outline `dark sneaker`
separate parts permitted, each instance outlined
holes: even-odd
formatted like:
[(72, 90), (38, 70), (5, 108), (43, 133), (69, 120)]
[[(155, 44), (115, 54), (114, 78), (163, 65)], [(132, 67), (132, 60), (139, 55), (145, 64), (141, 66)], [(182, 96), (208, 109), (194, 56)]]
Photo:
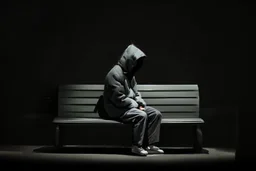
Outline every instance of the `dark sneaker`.
[(156, 146), (148, 146), (146, 149), (146, 151), (150, 154), (164, 154), (164, 151), (158, 147)]
[(142, 156), (147, 156), (148, 154), (148, 152), (141, 147), (135, 146), (133, 146), (132, 149), (132, 153)]

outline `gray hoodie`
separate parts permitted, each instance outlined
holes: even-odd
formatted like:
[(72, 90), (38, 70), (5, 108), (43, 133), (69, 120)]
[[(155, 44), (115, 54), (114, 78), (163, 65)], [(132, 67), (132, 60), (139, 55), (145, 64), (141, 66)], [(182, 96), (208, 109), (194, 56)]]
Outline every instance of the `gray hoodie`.
[(126, 48), (117, 64), (110, 70), (106, 76), (104, 86), (104, 94), (103, 92), (104, 100), (104, 106), (105, 110), (111, 118), (117, 118), (117, 119), (121, 116), (127, 111), (132, 108), (137, 108), (140, 106), (147, 106), (137, 89), (137, 83), (134, 75), (139, 68), (141, 67), (142, 63), (137, 61), (141, 61), (147, 56), (139, 49), (135, 45), (131, 44)]

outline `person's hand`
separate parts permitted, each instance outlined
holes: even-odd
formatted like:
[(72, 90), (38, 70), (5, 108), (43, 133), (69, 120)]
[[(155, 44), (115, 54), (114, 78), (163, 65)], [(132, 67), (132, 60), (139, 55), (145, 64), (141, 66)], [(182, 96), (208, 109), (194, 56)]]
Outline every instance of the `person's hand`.
[(143, 111), (145, 110), (145, 108), (141, 106), (138, 108)]

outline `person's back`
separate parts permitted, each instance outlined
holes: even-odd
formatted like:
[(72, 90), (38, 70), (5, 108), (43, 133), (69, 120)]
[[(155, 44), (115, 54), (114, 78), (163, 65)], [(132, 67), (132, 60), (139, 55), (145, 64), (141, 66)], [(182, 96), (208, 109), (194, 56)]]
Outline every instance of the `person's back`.
[[(157, 110), (147, 105), (141, 96), (137, 89), (137, 83), (135, 78), (135, 74), (141, 67), (146, 56), (140, 49), (133, 45), (129, 45), (125, 50), (117, 64), (110, 70), (106, 76), (104, 86), (104, 106), (105, 110), (110, 118), (117, 120), (124, 123), (130, 123), (134, 124), (133, 134), (133, 145), (132, 152), (141, 155), (146, 155), (149, 153), (143, 149), (142, 146), (152, 152), (157, 153), (163, 153), (163, 151), (157, 147), (151, 144), (155, 143), (159, 141), (159, 137), (161, 118), (161, 113)], [(150, 137), (148, 141), (143, 138), (147, 138)], [(146, 134), (149, 132), (149, 135)]]

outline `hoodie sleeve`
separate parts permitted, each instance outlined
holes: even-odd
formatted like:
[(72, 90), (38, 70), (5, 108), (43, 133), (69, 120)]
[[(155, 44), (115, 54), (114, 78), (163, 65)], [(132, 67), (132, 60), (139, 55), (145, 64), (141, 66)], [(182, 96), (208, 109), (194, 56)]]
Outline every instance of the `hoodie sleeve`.
[(133, 89), (135, 93), (136, 96), (135, 97), (136, 102), (140, 105), (144, 107), (147, 105), (145, 101), (143, 99), (140, 92), (138, 91), (137, 87), (137, 83), (135, 78), (134, 76), (132, 80), (133, 84)]
[(115, 106), (119, 107), (136, 108), (138, 107), (138, 103), (134, 100), (128, 97), (124, 94), (124, 86), (113, 76), (108, 82), (109, 85), (108, 85), (110, 89), (109, 90), (111, 95), (110, 99), (112, 103), (114, 103)]

